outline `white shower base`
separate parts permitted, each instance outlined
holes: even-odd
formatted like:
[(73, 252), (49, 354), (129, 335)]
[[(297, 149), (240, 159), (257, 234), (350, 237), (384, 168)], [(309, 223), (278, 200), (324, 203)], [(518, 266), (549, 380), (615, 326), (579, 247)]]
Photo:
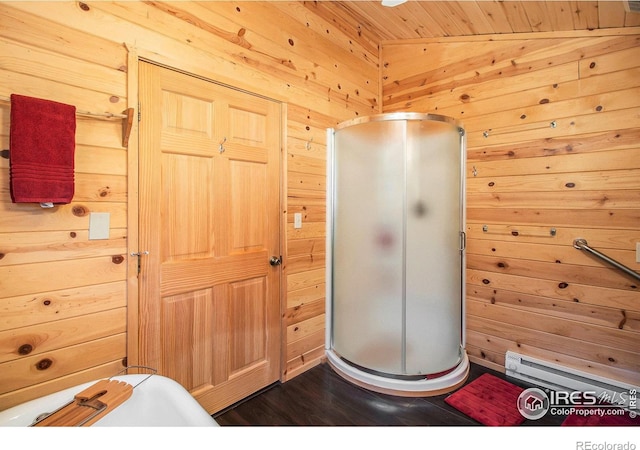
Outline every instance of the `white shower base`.
[(469, 360), (467, 354), (463, 351), (463, 357), (459, 364), (451, 371), (437, 378), (410, 381), (380, 376), (365, 372), (354, 367), (344, 361), (331, 350), (327, 348), (326, 353), (330, 365), (340, 376), (352, 383), (372, 391), (391, 395), (407, 397), (423, 397), (441, 395), (451, 392), (462, 386), (468, 378), (469, 372)]

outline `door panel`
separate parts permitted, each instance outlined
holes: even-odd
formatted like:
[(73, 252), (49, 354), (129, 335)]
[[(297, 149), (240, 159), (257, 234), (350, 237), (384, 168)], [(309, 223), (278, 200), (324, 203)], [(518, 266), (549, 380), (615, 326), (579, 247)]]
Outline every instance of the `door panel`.
[(140, 322), (141, 362), (180, 382), (211, 414), (276, 381), (280, 372), (280, 268), (270, 266), (269, 257), (280, 253), (280, 106), (275, 102), (222, 87), (210, 82), (146, 63), (140, 63), (140, 97), (142, 118), (140, 124), (140, 244), (150, 254), (144, 258), (140, 279)]
[(268, 176), (265, 164), (259, 164), (243, 161), (232, 161), (230, 165), (230, 183), (232, 187), (231, 210), (231, 253), (244, 252), (264, 248), (264, 243), (267, 236), (265, 235), (268, 228), (265, 220), (268, 216), (266, 209), (268, 205), (265, 191), (261, 188), (266, 185)]
[[(163, 208), (165, 214), (162, 220), (164, 225), (161, 257), (163, 261), (170, 261), (213, 256), (213, 244), (212, 223), (214, 219), (212, 209), (206, 206), (213, 204), (212, 192), (200, 186), (212, 186), (213, 158), (204, 158), (195, 156), (174, 154), (169, 153), (162, 156), (162, 197), (166, 202)], [(192, 181), (189, 183), (180, 182), (184, 178)]]
[(180, 78), (185, 75), (176, 73), (162, 78), (162, 90), (158, 99), (163, 108), (159, 111), (153, 111), (161, 114), (161, 144), (163, 153), (199, 154), (205, 157), (212, 157), (216, 147), (214, 139), (216, 125), (218, 121), (216, 99), (203, 97), (200, 88), (201, 83), (181, 83)]
[[(211, 341), (210, 337), (212, 330), (211, 324), (212, 308), (212, 289), (207, 289), (167, 297), (162, 298), (162, 322), (161, 326), (162, 334), (163, 363), (160, 369), (163, 375), (178, 381), (182, 386), (200, 387), (211, 384), (210, 376), (212, 361), (208, 359), (199, 358), (198, 355), (206, 353)], [(201, 326), (194, 326), (199, 322)], [(177, 335), (181, 339), (174, 339)]]
[(229, 340), (229, 355), (230, 375), (234, 376), (246, 369), (265, 360), (268, 343), (265, 339), (265, 334), (260, 332), (265, 326), (267, 312), (261, 299), (265, 297), (265, 281), (262, 277), (230, 284), (229, 302), (232, 334)]

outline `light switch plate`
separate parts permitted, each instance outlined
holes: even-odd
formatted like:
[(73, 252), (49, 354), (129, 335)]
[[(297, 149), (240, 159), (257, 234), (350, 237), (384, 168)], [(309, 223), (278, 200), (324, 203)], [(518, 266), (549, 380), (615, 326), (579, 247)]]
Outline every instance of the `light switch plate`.
[(110, 225), (110, 213), (94, 213), (90, 213), (89, 230), (89, 240), (109, 239)]
[(302, 214), (300, 213), (294, 213), (294, 228), (298, 229), (301, 228), (302, 228)]

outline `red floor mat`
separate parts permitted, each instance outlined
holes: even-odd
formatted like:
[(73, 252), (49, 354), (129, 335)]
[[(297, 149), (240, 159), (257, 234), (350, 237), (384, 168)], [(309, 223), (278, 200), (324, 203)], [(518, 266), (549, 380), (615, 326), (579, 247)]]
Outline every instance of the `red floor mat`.
[(484, 425), (493, 426), (513, 426), (521, 424), (524, 420), (517, 407), (518, 398), (524, 389), (490, 374), (484, 374), (462, 388), (445, 398), (445, 402), (470, 417)]
[(581, 414), (575, 412), (566, 417), (561, 426), (640, 426), (640, 415), (634, 415), (633, 419), (627, 410), (624, 415), (619, 414), (620, 410), (611, 411), (609, 408), (599, 408), (596, 406), (588, 408), (580, 408), (586, 412)]

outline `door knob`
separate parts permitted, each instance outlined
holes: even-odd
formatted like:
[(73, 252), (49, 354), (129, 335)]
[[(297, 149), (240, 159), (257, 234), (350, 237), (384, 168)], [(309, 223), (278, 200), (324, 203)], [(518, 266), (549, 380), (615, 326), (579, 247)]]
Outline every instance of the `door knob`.
[(272, 256), (269, 261), (270, 265), (275, 266), (281, 265), (282, 261), (281, 257), (273, 256)]

